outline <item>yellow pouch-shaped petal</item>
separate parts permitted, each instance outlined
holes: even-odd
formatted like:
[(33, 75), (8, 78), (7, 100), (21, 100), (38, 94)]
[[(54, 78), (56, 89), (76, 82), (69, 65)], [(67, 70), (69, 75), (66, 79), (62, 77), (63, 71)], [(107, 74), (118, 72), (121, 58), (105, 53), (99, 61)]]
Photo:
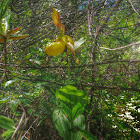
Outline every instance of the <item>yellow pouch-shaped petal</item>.
[(59, 42), (54, 42), (50, 44), (49, 44), (45, 47), (45, 51), (47, 55), (52, 56), (56, 56), (60, 54), (64, 51), (65, 47), (65, 44), (61, 41)]

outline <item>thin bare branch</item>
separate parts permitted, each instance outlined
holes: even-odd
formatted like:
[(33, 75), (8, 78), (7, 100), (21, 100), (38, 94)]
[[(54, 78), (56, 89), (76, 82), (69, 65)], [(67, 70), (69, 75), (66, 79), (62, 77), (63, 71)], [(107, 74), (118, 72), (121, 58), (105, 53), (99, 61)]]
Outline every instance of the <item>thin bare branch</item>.
[(112, 49), (103, 47), (99, 47), (102, 49), (110, 50), (113, 51), (122, 49), (135, 45), (140, 44), (140, 41), (139, 41), (137, 42), (136, 42), (129, 44), (128, 45), (117, 48)]
[(96, 85), (91, 84), (93, 83), (89, 83), (85, 84), (81, 84), (84, 86), (90, 87), (94, 87), (96, 89), (115, 89), (126, 90), (133, 91), (140, 92), (140, 89), (136, 88), (126, 88), (118, 86), (114, 87), (116, 86), (108, 86), (100, 85), (102, 86)]
[(109, 13), (103, 21), (101, 21), (101, 25), (100, 23), (99, 27), (97, 27), (96, 31), (95, 36), (98, 36), (99, 32), (104, 25), (107, 21), (110, 16), (113, 12), (114, 10), (117, 6), (122, 0), (116, 0), (115, 4), (114, 5)]
[[(86, 67), (90, 67), (94, 65), (100, 65), (104, 64), (117, 63), (121, 62), (124, 63), (135, 63), (140, 62), (140, 60), (136, 59), (133, 59), (129, 60), (119, 60), (107, 61), (98, 63), (98, 62), (94, 64), (90, 64), (86, 65), (88, 64), (82, 65), (75, 65), (71, 66), (71, 68), (75, 68)], [(67, 65), (63, 66), (59, 65), (53, 66), (42, 66), (38, 67), (34, 66), (30, 66), (24, 65), (26, 66), (22, 65), (8, 64), (6, 65), (8, 66), (15, 67), (26, 68), (39, 69), (54, 68), (54, 69), (57, 68), (68, 68), (68, 66)], [(3, 63), (0, 63), (0, 65), (3, 65)]]
[(23, 140), (24, 137), (26, 137), (26, 135), (32, 127), (33, 125), (39, 118), (36, 118), (32, 124), (25, 133), (22, 137), (21, 140)]
[(88, 30), (90, 37), (92, 35), (91, 30), (91, 17), (90, 6), (91, 0), (88, 0), (88, 11), (87, 15), (88, 19)]
[(137, 15), (140, 16), (140, 15), (134, 7), (132, 1), (130, 0), (128, 0), (131, 5), (132, 8)]
[(4, 93), (4, 94), (8, 93), (2, 90), (0, 90), (0, 92)]
[(15, 139), (14, 138), (22, 124), (24, 118), (26, 113), (24, 111), (23, 113), (17, 127), (16, 128), (11, 138), (11, 139)]
[(6, 70), (4, 70), (4, 72), (1, 79), (0, 78), (0, 83), (5, 79), (6, 75)]

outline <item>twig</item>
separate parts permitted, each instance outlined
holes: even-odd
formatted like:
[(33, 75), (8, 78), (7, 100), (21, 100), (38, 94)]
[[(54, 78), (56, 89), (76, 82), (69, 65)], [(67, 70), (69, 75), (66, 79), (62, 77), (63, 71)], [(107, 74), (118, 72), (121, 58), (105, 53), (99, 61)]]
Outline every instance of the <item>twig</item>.
[(133, 45), (140, 44), (140, 41), (136, 42), (134, 42), (125, 46), (117, 48), (112, 49), (103, 47), (100, 47), (100, 48), (113, 51), (116, 50), (123, 49), (129, 47)]
[(107, 21), (110, 16), (113, 12), (113, 11), (122, 0), (116, 0), (115, 4), (114, 5), (109, 13), (103, 21), (101, 21), (101, 25), (100, 23), (99, 27), (97, 27), (95, 35), (95, 37), (98, 36), (99, 32), (104, 25)]
[(127, 41), (120, 38), (111, 34), (105, 33), (105, 34), (114, 38), (120, 41), (125, 43), (130, 44), (130, 43), (127, 39)]
[(88, 14), (87, 12), (88, 20), (88, 30), (90, 37), (92, 35), (91, 30), (91, 18), (92, 14), (90, 12), (90, 8), (91, 0), (88, 0)]
[[(53, 82), (49, 80), (45, 80), (36, 78), (33, 78), (29, 77), (28, 79), (19, 77), (17, 76), (14, 77), (24, 80), (32, 81), (33, 83), (37, 81), (45, 82), (49, 82), (47, 83), (51, 84), (49, 83), (54, 84), (62, 86), (63, 86), (67, 85), (59, 82)], [(47, 84), (46, 83), (46, 85), (47, 85)]]
[[(58, 68), (68, 68), (68, 66), (60, 66), (62, 65), (54, 66), (41, 66), (43, 67), (39, 66), (41, 67), (30, 66), (24, 65), (26, 66), (21, 65), (9, 64), (6, 65), (9, 66), (18, 67), (25, 68), (40, 69), (51, 68), (55, 68), (53, 69)], [(140, 60), (136, 59), (131, 59), (133, 60), (122, 60), (108, 61), (102, 62), (98, 63), (100, 62), (94, 63), (96, 64), (95, 65), (99, 65), (113, 63), (117, 63), (121, 62), (128, 63), (133, 63), (140, 62)], [(93, 66), (94, 64), (86, 64), (84, 65), (74, 65), (70, 67), (72, 68), (76, 68), (85, 67), (89, 67)], [(0, 65), (3, 65), (3, 63), (0, 63)]]
[(0, 92), (4, 93), (4, 94), (8, 93), (2, 90), (0, 90)]
[(26, 113), (24, 111), (23, 113), (20, 120), (18, 125), (15, 130), (11, 138), (12, 139), (13, 139), (21, 126), (21, 125)]
[(6, 71), (5, 69), (2, 77), (0, 80), (0, 83), (5, 79), (6, 75)]
[(129, 4), (130, 3), (132, 8), (137, 15), (140, 16), (140, 15), (136, 10), (134, 7), (132, 2), (130, 1), (132, 0), (129, 0)]
[(21, 140), (23, 140), (24, 137), (26, 137), (26, 135), (32, 127), (33, 125), (39, 118), (36, 118), (34, 122), (33, 122), (31, 126), (30, 124), (30, 126), (23, 136), (22, 135)]
[(128, 90), (133, 91), (140, 92), (140, 89), (132, 88), (127, 88), (121, 87), (117, 86), (119, 87), (110, 86), (106, 86), (100, 85), (102, 86), (94, 85), (91, 83), (86, 83), (81, 85), (89, 87), (94, 87), (96, 89), (118, 89), (118, 88), (122, 90)]
[(24, 129), (29, 119), (30, 118), (26, 118), (23, 125), (21, 130), (20, 131), (18, 138), (17, 136), (18, 140), (20, 140), (21, 137)]
[[(19, 104), (21, 108), (21, 109), (23, 112), (23, 113), (20, 120), (18, 125), (13, 134), (11, 138), (12, 140), (14, 138), (21, 126), (22, 122), (25, 117), (26, 120), (26, 114), (25, 110), (21, 104)], [(18, 136), (17, 135), (17, 137), (18, 137)]]

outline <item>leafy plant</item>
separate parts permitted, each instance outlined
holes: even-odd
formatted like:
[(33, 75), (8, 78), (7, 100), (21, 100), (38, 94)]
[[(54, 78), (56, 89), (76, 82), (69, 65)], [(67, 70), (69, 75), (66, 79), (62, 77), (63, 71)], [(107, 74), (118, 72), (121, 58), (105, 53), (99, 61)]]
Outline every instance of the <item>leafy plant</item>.
[(77, 90), (77, 88), (73, 86), (69, 85), (66, 86), (56, 91), (55, 96), (59, 99), (60, 103), (59, 109), (56, 109), (53, 113), (53, 121), (55, 126), (59, 133), (63, 138), (64, 140), (68, 139), (69, 140), (75, 139), (77, 140), (81, 140), (83, 136), (86, 140), (90, 140), (92, 136), (93, 135), (83, 129), (85, 129), (85, 118), (82, 114), (84, 111), (86, 104), (87, 106), (88, 99), (86, 95), (83, 91)]
[(3, 48), (3, 52), (2, 56), (4, 56), (4, 70), (2, 78), (0, 79), (0, 83), (1, 82), (5, 79), (7, 70), (6, 63), (7, 65), (7, 40), (20, 39), (26, 38), (28, 35), (19, 36), (11, 35), (18, 31), (21, 27), (18, 27), (14, 29), (10, 30), (9, 31), (10, 25), (11, 16), (11, 12), (8, 8), (8, 5), (10, 1), (8, 0), (5, 3), (4, 0), (2, 0), (0, 4), (0, 43), (1, 43), (5, 44), (2, 46), (4, 46)]
[(9, 31), (11, 16), (11, 12), (8, 8), (9, 0), (5, 3), (5, 6), (4, 4), (4, 0), (2, 0), (2, 2), (0, 4), (0, 43), (3, 43), (7, 41), (7, 40), (14, 39), (22, 39), (27, 37), (29, 35), (17, 36), (10, 36), (13, 34), (18, 31), (21, 27), (18, 27)]
[(13, 120), (7, 117), (3, 116), (0, 115), (0, 127), (6, 130), (2, 135), (2, 137), (5, 137), (6, 139), (10, 138), (15, 130), (15, 125)]

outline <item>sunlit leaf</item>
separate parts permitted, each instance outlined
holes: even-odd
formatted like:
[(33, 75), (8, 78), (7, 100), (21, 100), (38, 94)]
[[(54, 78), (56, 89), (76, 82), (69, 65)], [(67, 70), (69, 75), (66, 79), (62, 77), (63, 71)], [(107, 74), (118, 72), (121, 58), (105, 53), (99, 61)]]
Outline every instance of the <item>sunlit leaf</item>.
[(5, 16), (3, 22), (4, 26), (3, 30), (6, 36), (8, 30), (10, 26), (11, 14), (11, 10), (7, 10), (5, 14)]
[(18, 31), (21, 27), (18, 27), (8, 32), (7, 34), (12, 34)]
[(81, 45), (87, 40), (85, 39), (83, 37), (81, 38), (77, 41), (75, 41), (74, 46), (75, 51), (76, 50), (81, 47)]
[(14, 80), (10, 80), (5, 83), (5, 87), (6, 87), (10, 85), (16, 81), (18, 80), (16, 79)]
[(58, 100), (61, 100), (69, 103), (70, 101), (68, 98), (61, 94), (58, 93), (60, 92), (56, 92), (56, 97), (60, 99)]
[(84, 130), (86, 126), (85, 123), (85, 116), (83, 115), (79, 115), (73, 122), (73, 123), (75, 127), (79, 127), (80, 129)]
[(32, 59), (28, 60), (39, 65), (41, 64), (41, 61), (34, 59)]

